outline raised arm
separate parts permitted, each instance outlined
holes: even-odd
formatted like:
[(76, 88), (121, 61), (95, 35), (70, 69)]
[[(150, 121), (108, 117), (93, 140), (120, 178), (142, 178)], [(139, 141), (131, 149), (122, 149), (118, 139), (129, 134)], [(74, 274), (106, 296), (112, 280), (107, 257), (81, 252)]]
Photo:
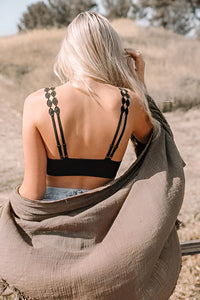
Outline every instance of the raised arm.
[(46, 151), (43, 142), (42, 138), (37, 128), (36, 121), (36, 115), (37, 113), (35, 109), (37, 101), (38, 96), (32, 94), (25, 100), (23, 116), (23, 140), (24, 156), (25, 166), (24, 179), (22, 184), (18, 192), (24, 197), (33, 200), (42, 199), (44, 195), (46, 188)]
[[(139, 98), (143, 96), (141, 96), (134, 94), (132, 94), (133, 104), (133, 109), (132, 113), (133, 117), (133, 131), (132, 133), (137, 140), (141, 143), (146, 144), (149, 138), (152, 131), (153, 126), (150, 119), (149, 115), (145, 108), (145, 106), (142, 99)], [(144, 78), (145, 67), (145, 63), (143, 58), (141, 54), (138, 50), (130, 49), (125, 49), (127, 55), (133, 59), (135, 64), (135, 69), (138, 79), (143, 86), (146, 91), (145, 79)]]
[(125, 49), (125, 51), (128, 55), (130, 57), (134, 60), (135, 64), (135, 69), (138, 79), (145, 89), (146, 89), (145, 79), (144, 78), (145, 66), (145, 62), (142, 55), (139, 50), (135, 50), (131, 48), (127, 49)]
[(133, 130), (132, 133), (137, 140), (141, 143), (145, 144), (147, 143), (152, 131), (153, 127), (153, 125), (147, 112), (145, 109), (145, 107), (143, 104), (141, 99), (139, 99), (139, 96), (135, 96), (134, 98), (133, 105), (133, 109), (132, 116), (133, 114), (132, 126)]

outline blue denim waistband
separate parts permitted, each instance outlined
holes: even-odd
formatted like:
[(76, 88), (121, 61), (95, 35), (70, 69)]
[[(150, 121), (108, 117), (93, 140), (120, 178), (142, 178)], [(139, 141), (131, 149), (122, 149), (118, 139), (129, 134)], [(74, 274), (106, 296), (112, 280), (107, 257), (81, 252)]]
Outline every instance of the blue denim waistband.
[(88, 191), (87, 189), (79, 189), (67, 188), (53, 187), (47, 186), (46, 188), (46, 192), (42, 201), (49, 201), (65, 199), (66, 198), (81, 194)]

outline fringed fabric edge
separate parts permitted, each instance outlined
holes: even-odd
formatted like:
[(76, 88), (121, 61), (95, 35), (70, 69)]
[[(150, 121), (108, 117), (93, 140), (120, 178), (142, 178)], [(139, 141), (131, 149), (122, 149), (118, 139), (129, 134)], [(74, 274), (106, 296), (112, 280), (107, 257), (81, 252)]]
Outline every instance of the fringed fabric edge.
[(14, 300), (36, 300), (36, 299), (25, 295), (23, 292), (19, 291), (16, 287), (12, 286), (9, 285), (6, 280), (2, 279), (0, 279), (0, 300), (9, 300), (7, 299)]

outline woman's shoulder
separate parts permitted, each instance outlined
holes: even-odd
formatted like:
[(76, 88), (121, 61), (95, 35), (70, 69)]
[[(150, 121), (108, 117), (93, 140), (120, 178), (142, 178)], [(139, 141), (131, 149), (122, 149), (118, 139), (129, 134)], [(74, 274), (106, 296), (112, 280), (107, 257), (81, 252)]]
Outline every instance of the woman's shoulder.
[(46, 109), (45, 93), (44, 88), (42, 88), (40, 89), (35, 91), (27, 96), (24, 102), (23, 113), (23, 118), (25, 119), (29, 119), (30, 123), (31, 121), (36, 124), (37, 124), (39, 119), (40, 119), (41, 115), (44, 115), (44, 112)]
[[(47, 97), (46, 99), (45, 95), (48, 91), (47, 89), (51, 89), (51, 88), (51, 87), (45, 87), (40, 89), (39, 89), (29, 94), (26, 98), (24, 102), (24, 109), (30, 109), (37, 108), (37, 110), (39, 110), (45, 107), (46, 107), (46, 103)], [(52, 90), (50, 90), (50, 92), (52, 91), (57, 87), (52, 87), (52, 88)]]
[(25, 107), (26, 106), (30, 106), (38, 104), (39, 101), (40, 103), (42, 99), (43, 100), (45, 96), (44, 88), (42, 88), (38, 90), (33, 92), (27, 96), (24, 102)]
[(128, 93), (130, 97), (130, 102), (131, 100), (132, 107), (135, 112), (142, 112), (146, 111), (146, 105), (144, 97), (146, 96), (142, 96), (142, 94), (141, 93), (130, 90), (128, 90)]

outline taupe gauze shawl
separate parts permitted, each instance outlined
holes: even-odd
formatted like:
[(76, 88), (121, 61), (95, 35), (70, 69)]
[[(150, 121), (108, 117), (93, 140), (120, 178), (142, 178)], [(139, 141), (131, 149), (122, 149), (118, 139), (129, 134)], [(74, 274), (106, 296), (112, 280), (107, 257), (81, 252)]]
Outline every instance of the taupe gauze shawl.
[(91, 300), (95, 299), (122, 300), (164, 300), (169, 298), (173, 291), (180, 271), (181, 259), (179, 243), (175, 227), (175, 222), (181, 206), (184, 192), (184, 183), (183, 162), (175, 145), (169, 126), (151, 98), (148, 97), (150, 108), (154, 116), (161, 124), (161, 131), (155, 138), (151, 138), (145, 148), (136, 160), (124, 174), (107, 185), (83, 194), (66, 199), (47, 203), (25, 199), (21, 197), (16, 188), (7, 199), (0, 199), (0, 295), (7, 295), (11, 290), (15, 292), (19, 299), (70, 299)]

